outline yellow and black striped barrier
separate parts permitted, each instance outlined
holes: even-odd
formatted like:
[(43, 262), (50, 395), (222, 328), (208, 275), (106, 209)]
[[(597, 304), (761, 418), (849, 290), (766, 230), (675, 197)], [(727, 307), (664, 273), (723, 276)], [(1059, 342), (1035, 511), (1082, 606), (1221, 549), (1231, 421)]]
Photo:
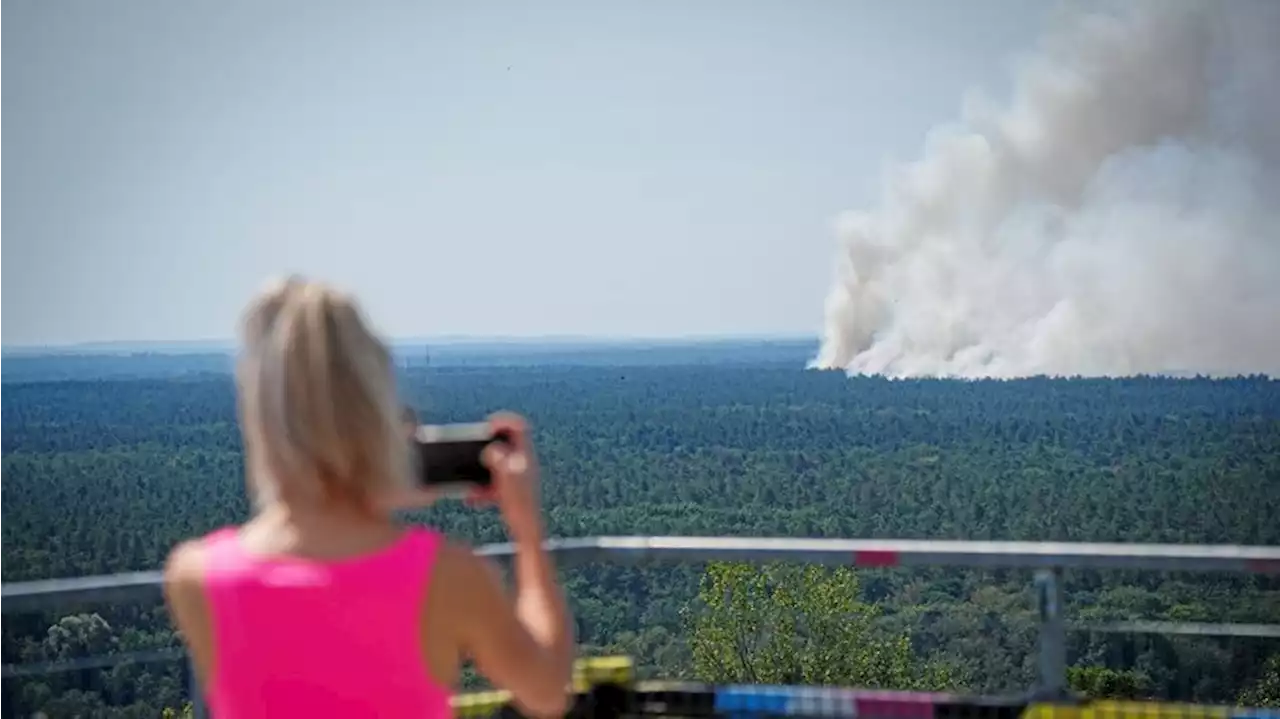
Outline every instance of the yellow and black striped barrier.
[[(1022, 719), (1232, 719), (1236, 717), (1258, 717), (1267, 716), (1267, 710), (1242, 710), (1230, 707), (1167, 702), (1120, 701), (1108, 700), (1088, 700), (1077, 706), (1043, 703), (1033, 703), (1028, 705), (1022, 714)], [(1280, 711), (1272, 710), (1269, 716), (1280, 717)]]

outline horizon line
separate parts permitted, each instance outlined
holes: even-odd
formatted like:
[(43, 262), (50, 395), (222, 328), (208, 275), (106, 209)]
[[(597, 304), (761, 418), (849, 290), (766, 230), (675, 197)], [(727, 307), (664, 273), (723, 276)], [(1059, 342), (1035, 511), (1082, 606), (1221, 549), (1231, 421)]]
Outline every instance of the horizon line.
[[(489, 344), (592, 344), (597, 345), (651, 343), (704, 343), (746, 341), (767, 342), (819, 342), (821, 338), (818, 334), (790, 333), (753, 333), (727, 334), (648, 335), (600, 335), (578, 334), (516, 335), (476, 335), (456, 334), (391, 337), (384, 339), (390, 347), (436, 344), (448, 345)], [(230, 351), (236, 347), (237, 341), (230, 338), (151, 340), (91, 340), (79, 342), (0, 344), (0, 353), (31, 354), (103, 351), (117, 352), (160, 347), (180, 350)]]

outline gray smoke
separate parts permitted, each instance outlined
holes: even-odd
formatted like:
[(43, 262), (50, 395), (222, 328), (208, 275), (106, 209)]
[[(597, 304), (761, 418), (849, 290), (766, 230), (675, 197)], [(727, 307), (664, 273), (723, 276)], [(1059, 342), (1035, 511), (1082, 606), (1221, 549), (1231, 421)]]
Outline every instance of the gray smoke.
[(1280, 374), (1280, 3), (1269, 0), (1152, 1), (1118, 13), (1080, 14), (1064, 19), (1019, 69), (1011, 102), (1001, 108), (971, 100), (958, 124), (931, 132), (923, 159), (889, 172), (878, 208), (842, 217), (839, 276), (827, 299), (824, 342), (812, 366), (894, 376), (1010, 377), (1032, 375), (1120, 375), (1175, 372)]

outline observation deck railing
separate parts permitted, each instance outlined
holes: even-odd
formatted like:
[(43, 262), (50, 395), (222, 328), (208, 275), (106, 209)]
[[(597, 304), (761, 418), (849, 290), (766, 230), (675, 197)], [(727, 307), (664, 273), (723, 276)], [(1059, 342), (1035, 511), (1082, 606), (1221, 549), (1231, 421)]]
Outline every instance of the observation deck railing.
[[(952, 715), (964, 706), (984, 715), (1017, 716), (1056, 707), (1092, 714), (1098, 712), (1114, 717), (1135, 712), (1150, 718), (1173, 710), (1177, 716), (1280, 717), (1280, 712), (1162, 704), (1078, 704), (1067, 688), (1067, 629), (1061, 573), (1070, 569), (1211, 572), (1280, 575), (1280, 547), (1123, 544), (699, 537), (598, 537), (548, 540), (546, 547), (562, 566), (596, 562), (629, 563), (661, 561), (678, 562), (732, 561), (757, 562), (784, 561), (878, 569), (913, 566), (1035, 570), (1036, 604), (1039, 624), (1037, 685), (1024, 697), (1009, 699), (966, 699), (944, 695), (797, 687), (708, 687), (686, 684), (603, 684), (613, 695), (580, 686), (579, 716), (589, 698), (590, 716), (616, 715), (621, 690), (627, 698), (627, 714), (658, 714), (688, 716), (783, 715), (849, 716), (922, 719)], [(4, 613), (55, 610), (108, 602), (155, 602), (162, 597), (160, 572), (135, 572), (116, 575), (6, 583), (0, 593), (0, 608)], [(1161, 622), (1124, 622), (1070, 627), (1087, 631), (1280, 638), (1280, 625)], [(37, 665), (4, 665), (3, 679), (183, 656), (178, 650), (116, 655)], [(500, 695), (488, 694), (459, 697), (458, 712), (462, 716)], [(501, 560), (510, 557), (515, 549), (507, 543), (479, 547), (478, 553)], [(189, 690), (197, 718), (205, 715), (199, 691), (192, 680)], [(670, 702), (676, 695), (694, 703), (682, 708)]]

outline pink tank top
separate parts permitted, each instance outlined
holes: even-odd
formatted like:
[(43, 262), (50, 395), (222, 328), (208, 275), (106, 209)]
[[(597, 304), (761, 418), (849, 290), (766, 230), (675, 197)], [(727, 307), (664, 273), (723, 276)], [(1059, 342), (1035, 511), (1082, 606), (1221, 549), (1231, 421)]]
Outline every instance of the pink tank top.
[(246, 719), (258, 717), (397, 717), (431, 718), (452, 716), (449, 690), (431, 679), (420, 638), (422, 608), (442, 536), (435, 532), (415, 527), (394, 545), (376, 553), (338, 561), (258, 557), (243, 550), (235, 527), (208, 534), (204, 541), (204, 585), (210, 608), (215, 643), (213, 677), (205, 692), (213, 719)]

